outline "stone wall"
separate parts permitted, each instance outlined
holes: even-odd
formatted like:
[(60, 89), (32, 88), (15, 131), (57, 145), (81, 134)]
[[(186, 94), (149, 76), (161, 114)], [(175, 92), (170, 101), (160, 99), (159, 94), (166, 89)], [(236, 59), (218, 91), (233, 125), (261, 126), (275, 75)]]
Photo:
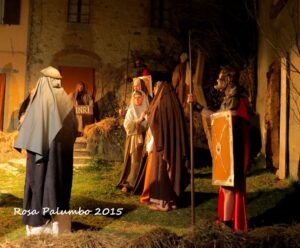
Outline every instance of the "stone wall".
[[(97, 101), (109, 91), (116, 91), (123, 83), (123, 76), (126, 71), (128, 45), (130, 42), (130, 53), (129, 60), (131, 67), (135, 56), (139, 55), (144, 57), (148, 66), (151, 71), (166, 71), (171, 70), (170, 65), (175, 65), (178, 55), (181, 51), (180, 45), (167, 31), (160, 29), (154, 29), (150, 27), (150, 1), (134, 0), (119, 1), (117, 0), (102, 0), (104, 1), (91, 0), (90, 17), (90, 23), (86, 24), (80, 23), (67, 23), (67, 16), (68, 0), (56, 0), (48, 1), (32, 0), (30, 40), (28, 66), (27, 88), (35, 84), (41, 69), (49, 65), (58, 66), (94, 67), (95, 71), (95, 79), (96, 89), (95, 100)], [(167, 62), (165, 58), (169, 58)]]
[[(260, 33), (258, 57), (258, 78), (257, 111), (260, 115), (260, 122), (263, 138), (263, 148), (266, 142), (266, 135), (264, 123), (267, 86), (267, 73), (271, 64), (276, 60), (281, 60), (281, 101), (280, 124), (280, 145), (279, 170), (277, 173), (281, 179), (287, 176), (298, 180), (300, 172), (299, 168), (300, 160), (300, 147), (299, 145), (300, 135), (298, 131), (300, 127), (300, 102), (299, 94), (300, 90), (299, 86), (300, 72), (294, 69), (300, 67), (299, 44), (296, 36), (300, 33), (298, 16), (299, 10), (299, 5), (297, 0), (292, 0), (287, 2), (276, 18), (270, 19), (269, 13), (270, 11), (271, 1), (260, 1)], [(286, 59), (290, 62), (290, 66), (287, 66)], [(287, 93), (283, 94), (283, 90)]]
[(28, 29), (28, 24), (29, 0), (23, 0), (21, 4), (20, 20), (20, 24), (16, 25), (0, 24), (0, 74), (4, 74), (5, 78), (4, 110), (3, 130), (6, 131), (11, 124), (11, 119), (13, 119), (13, 113), (18, 110), (19, 107), (24, 99), (25, 95), (25, 79), (26, 71), (27, 51)]

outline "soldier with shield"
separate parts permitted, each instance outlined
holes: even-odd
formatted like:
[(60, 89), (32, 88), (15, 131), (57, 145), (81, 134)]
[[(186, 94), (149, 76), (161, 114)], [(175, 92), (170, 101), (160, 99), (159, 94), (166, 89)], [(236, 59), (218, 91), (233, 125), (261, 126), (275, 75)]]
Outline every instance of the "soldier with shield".
[[(224, 93), (224, 98), (221, 104), (220, 111), (214, 114), (210, 115), (211, 123), (210, 138), (210, 148), (213, 160), (213, 184), (220, 185), (219, 191), (218, 208), (218, 222), (221, 222), (237, 231), (239, 230), (247, 232), (247, 225), (245, 201), (246, 195), (246, 175), (249, 157), (249, 120), (250, 120), (248, 99), (243, 89), (239, 84), (239, 75), (238, 71), (231, 67), (222, 67), (217, 80), (217, 84), (214, 88)], [(188, 95), (188, 102), (193, 102), (193, 95)], [(208, 111), (202, 110), (202, 113), (208, 113)]]

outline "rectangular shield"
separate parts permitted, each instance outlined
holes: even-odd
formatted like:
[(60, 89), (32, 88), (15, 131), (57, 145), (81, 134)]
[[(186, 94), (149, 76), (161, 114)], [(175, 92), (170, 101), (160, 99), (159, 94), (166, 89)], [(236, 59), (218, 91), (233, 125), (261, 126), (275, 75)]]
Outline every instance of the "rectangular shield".
[(212, 178), (212, 185), (230, 186), (234, 186), (234, 168), (233, 145), (233, 137), (232, 116), (235, 114), (231, 111), (222, 111), (211, 115), (211, 152), (213, 161)]

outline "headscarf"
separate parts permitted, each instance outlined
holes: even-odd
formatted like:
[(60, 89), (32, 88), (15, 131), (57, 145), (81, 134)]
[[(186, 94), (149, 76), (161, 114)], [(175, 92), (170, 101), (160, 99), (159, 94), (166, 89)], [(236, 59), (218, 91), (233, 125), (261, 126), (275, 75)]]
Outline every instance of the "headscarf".
[[(135, 85), (139, 85), (140, 87), (141, 88), (137, 90), (142, 92), (145, 103), (145, 104), (149, 105), (149, 101), (148, 97), (149, 93), (147, 88), (144, 82), (144, 81), (137, 77), (133, 79), (133, 83), (132, 87), (134, 88)], [(132, 97), (130, 103), (133, 103), (133, 99)]]
[[(143, 112), (147, 111), (149, 104), (145, 101), (145, 97), (142, 93), (142, 91), (134, 91), (132, 95), (131, 102), (131, 103), (127, 111), (124, 122), (124, 127), (128, 136), (130, 136), (131, 140), (129, 150), (131, 155), (135, 150), (136, 150), (138, 146), (142, 145), (144, 141), (143, 136), (143, 131), (145, 131), (147, 127), (147, 122), (145, 119), (141, 124), (141, 126), (137, 127), (136, 122), (142, 113)], [(143, 101), (141, 105), (137, 107), (134, 103), (133, 99), (135, 95), (137, 92), (143, 96)]]
[[(131, 98), (129, 107), (126, 114), (124, 124), (126, 130), (126, 124), (127, 126), (129, 122), (136, 120), (140, 117), (141, 113), (147, 111), (147, 110), (149, 106), (149, 102), (147, 97), (143, 91), (134, 91)], [(143, 99), (143, 101), (141, 105), (140, 106), (136, 106), (134, 102), (134, 95), (138, 92), (142, 95)], [(142, 126), (146, 127), (147, 124), (146, 121), (142, 121)]]
[(26, 113), (24, 121), (21, 126), (17, 139), (14, 146), (18, 149), (25, 149), (35, 153), (37, 161), (46, 155), (52, 142), (62, 127), (64, 121), (68, 114), (72, 111), (73, 107), (72, 102), (62, 87), (60, 79), (58, 79), (42, 76), (39, 79), (31, 101)]

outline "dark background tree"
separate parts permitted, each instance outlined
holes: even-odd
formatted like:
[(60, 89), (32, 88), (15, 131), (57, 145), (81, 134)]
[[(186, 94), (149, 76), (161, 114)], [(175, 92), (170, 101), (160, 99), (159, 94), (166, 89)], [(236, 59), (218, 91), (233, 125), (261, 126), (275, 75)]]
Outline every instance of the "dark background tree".
[(248, 90), (253, 107), (255, 110), (256, 82), (255, 78), (257, 46), (257, 32), (256, 21), (248, 14), (254, 11), (254, 2), (251, 0), (233, 0), (229, 1), (223, 0), (191, 0), (187, 1), (179, 0), (173, 0), (171, 9), (172, 23), (175, 23), (172, 27), (172, 31), (178, 38), (181, 42), (185, 51), (188, 51), (188, 33), (191, 29), (191, 33), (193, 52), (193, 61), (195, 61), (196, 49), (199, 49), (205, 55), (205, 71), (203, 84), (206, 89), (208, 102), (214, 109), (218, 103), (214, 100), (219, 99), (212, 87), (216, 80), (221, 65), (231, 65), (243, 71), (242, 73), (241, 82)]

